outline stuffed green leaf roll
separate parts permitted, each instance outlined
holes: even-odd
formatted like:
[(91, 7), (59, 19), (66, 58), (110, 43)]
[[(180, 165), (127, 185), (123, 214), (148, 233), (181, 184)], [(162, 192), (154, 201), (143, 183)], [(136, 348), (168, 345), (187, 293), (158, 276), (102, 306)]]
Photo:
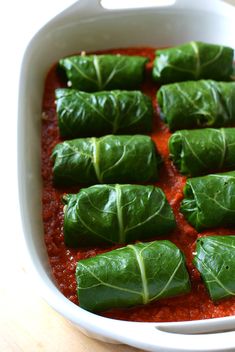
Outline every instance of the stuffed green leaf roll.
[(90, 92), (115, 89), (128, 89), (132, 90), (138, 88), (142, 82), (144, 78), (145, 65), (148, 61), (148, 58), (139, 56), (118, 55), (110, 55), (80, 55), (68, 57), (60, 60), (58, 65), (65, 71), (68, 81), (68, 85), (79, 90)]
[(141, 182), (156, 181), (158, 174), (158, 165), (160, 161), (160, 157), (157, 151), (154, 143), (149, 136), (141, 135), (121, 136), (108, 135), (100, 138), (83, 138), (67, 141), (57, 144), (52, 153), (52, 158), (54, 161), (53, 174), (54, 184), (57, 186), (68, 186), (77, 185), (81, 183), (89, 184), (104, 183), (114, 183)]
[(191, 42), (185, 44), (170, 48), (159, 50), (156, 51), (156, 56), (153, 67), (153, 78), (157, 81), (163, 84), (183, 81), (205, 79), (213, 79), (219, 81), (225, 81), (230, 80), (233, 72), (233, 61), (234, 51), (232, 48), (224, 46), (211, 44), (200, 42), (191, 41)]
[(182, 174), (193, 176), (201, 175), (209, 172), (235, 169), (235, 128), (224, 128), (220, 129), (215, 129), (183, 130), (175, 132), (169, 139), (169, 149), (171, 158), (176, 166)]
[(128, 307), (141, 304), (145, 304), (163, 298), (186, 293), (190, 291), (190, 285), (189, 276), (185, 264), (184, 256), (180, 250), (170, 241), (153, 241), (155, 242), (140, 243), (111, 251), (88, 259), (81, 260), (77, 263), (76, 274), (78, 299), (81, 307), (90, 311), (103, 311), (111, 308), (124, 307)]
[(147, 239), (157, 235), (164, 235), (169, 233), (175, 226), (175, 221), (172, 209), (167, 201), (166, 196), (160, 188), (152, 186), (134, 185), (117, 185), (97, 185), (81, 189), (78, 194), (69, 194), (64, 197), (65, 208), (64, 213), (64, 236), (65, 244), (69, 246), (75, 247), (79, 245), (90, 245), (106, 243), (128, 243), (137, 240)]
[(139, 91), (107, 91), (92, 93), (87, 93), (72, 89), (57, 89), (55, 93), (56, 97), (56, 105), (60, 134), (63, 138), (68, 138), (98, 136), (109, 134), (139, 133), (150, 132), (152, 128), (153, 109), (151, 99)]
[(194, 264), (200, 273), (205, 284), (209, 292), (211, 299), (215, 301), (227, 297), (235, 296), (235, 236), (228, 235), (226, 236), (211, 236), (199, 238), (197, 242), (196, 255), (194, 258)]
[(187, 180), (184, 190), (184, 198), (181, 204), (180, 210), (184, 215), (190, 224), (191, 224), (199, 231), (208, 228), (213, 228), (221, 226), (227, 227), (235, 225), (235, 171), (218, 174), (212, 174), (201, 177), (191, 178)]
[(235, 82), (217, 82), (210, 80), (202, 80), (200, 81), (191, 81), (166, 85), (161, 87), (157, 94), (157, 98), (160, 111), (160, 115), (168, 125), (171, 131), (182, 129), (187, 129), (207, 127), (223, 127), (235, 125)]

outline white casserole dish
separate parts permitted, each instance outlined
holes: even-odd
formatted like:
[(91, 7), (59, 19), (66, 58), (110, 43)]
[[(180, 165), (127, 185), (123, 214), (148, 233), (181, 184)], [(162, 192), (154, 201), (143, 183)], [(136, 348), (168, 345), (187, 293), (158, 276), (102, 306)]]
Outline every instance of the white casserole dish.
[(48, 303), (85, 333), (92, 337), (109, 342), (128, 344), (149, 351), (179, 351), (235, 351), (235, 316), (231, 317), (190, 322), (170, 323), (136, 323), (113, 320), (90, 313), (75, 305), (65, 298), (58, 289), (51, 274), (44, 242), (41, 212), (41, 199), (40, 142), (41, 106), (45, 77), (52, 64), (62, 57), (82, 50), (91, 51), (110, 48), (141, 46), (151, 46), (158, 47), (172, 45), (193, 40), (201, 40), (214, 43), (220, 43), (235, 47), (235, 8), (218, 0), (178, 0), (171, 6), (162, 7), (119, 10), (107, 10), (102, 8), (98, 0), (81, 0), (57, 16), (41, 29), (30, 42), (23, 59), (19, 92), (18, 149), (19, 183), (19, 192), (25, 240), (30, 259), (34, 277), (39, 285), (39, 290)]

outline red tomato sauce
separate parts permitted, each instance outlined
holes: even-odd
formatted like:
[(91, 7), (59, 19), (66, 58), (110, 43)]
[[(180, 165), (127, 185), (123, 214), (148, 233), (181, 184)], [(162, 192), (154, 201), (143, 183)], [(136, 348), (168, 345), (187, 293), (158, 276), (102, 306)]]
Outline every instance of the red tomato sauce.
[[(175, 243), (185, 254), (187, 266), (191, 278), (192, 290), (189, 294), (153, 302), (148, 305), (125, 309), (114, 309), (100, 314), (112, 318), (132, 321), (149, 322), (164, 322), (203, 319), (235, 315), (235, 298), (231, 298), (215, 303), (211, 301), (198, 272), (192, 263), (193, 253), (195, 249), (195, 242), (198, 237), (213, 234), (225, 235), (231, 233), (231, 229), (215, 229), (198, 234), (195, 229), (188, 224), (179, 210), (180, 203), (183, 198), (183, 189), (186, 179), (176, 169), (169, 159), (168, 140), (171, 134), (168, 128), (160, 119), (157, 112), (156, 92), (159, 87), (151, 80), (151, 72), (155, 49), (151, 48), (134, 48), (128, 49), (107, 50), (101, 53), (117, 53), (131, 55), (139, 55), (149, 57), (150, 61), (147, 65), (146, 77), (141, 90), (152, 98), (155, 112), (153, 131), (151, 135), (163, 159), (159, 180), (156, 185), (161, 187), (164, 191), (176, 217), (177, 226), (173, 233), (165, 237)], [(63, 206), (61, 200), (63, 193), (77, 193), (80, 188), (54, 189), (52, 182), (52, 162), (50, 157), (53, 147), (58, 143), (62, 141), (59, 135), (56, 113), (54, 92), (56, 88), (65, 87), (65, 83), (58, 73), (55, 65), (51, 69), (46, 78), (42, 108), (42, 167), (43, 189), (42, 199), (45, 242), (53, 275), (59, 288), (68, 299), (77, 304), (75, 273), (76, 264), (78, 260), (94, 256), (117, 247), (105, 246), (101, 248), (83, 248), (73, 249), (65, 247), (63, 239)], [(149, 240), (160, 239), (156, 237)]]

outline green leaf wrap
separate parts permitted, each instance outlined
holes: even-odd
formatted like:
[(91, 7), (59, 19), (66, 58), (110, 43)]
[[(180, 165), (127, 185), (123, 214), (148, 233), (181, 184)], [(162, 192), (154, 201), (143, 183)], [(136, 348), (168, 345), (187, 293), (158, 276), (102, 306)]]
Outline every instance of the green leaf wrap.
[(151, 132), (152, 128), (153, 109), (151, 99), (139, 91), (107, 91), (92, 93), (87, 93), (72, 89), (57, 89), (55, 93), (56, 95), (56, 104), (60, 135), (65, 138), (86, 137), (93, 136), (100, 136), (112, 133), (112, 134), (137, 133)]
[(213, 79), (219, 81), (223, 81), (230, 80), (233, 72), (233, 61), (234, 51), (232, 48), (224, 46), (192, 41), (188, 43), (167, 49), (157, 50), (156, 52), (156, 56), (153, 67), (153, 78), (157, 81), (163, 84), (190, 80), (209, 79)]
[(78, 185), (81, 183), (87, 184), (106, 183), (124, 183), (156, 181), (158, 174), (158, 165), (160, 161), (160, 157), (153, 142), (149, 136), (141, 135), (121, 136), (108, 135), (100, 138), (86, 138), (76, 139), (57, 144), (53, 151), (52, 156), (54, 161), (53, 174), (54, 184), (58, 186), (67, 186)]
[(235, 236), (230, 236), (210, 236), (201, 238), (197, 240), (196, 255), (194, 258), (194, 264), (200, 273), (205, 284), (209, 292), (211, 299), (215, 301), (226, 297), (235, 296)]
[(111, 55), (79, 55), (77, 56), (73, 56), (62, 59), (59, 62), (60, 67), (65, 70), (66, 75), (71, 87), (84, 91), (90, 92), (115, 89), (128, 89), (132, 90), (138, 88), (142, 82), (144, 78), (145, 65), (148, 61), (148, 58), (139, 56)]
[(64, 203), (66, 204), (64, 216), (64, 237), (66, 245), (74, 247), (84, 245), (88, 246), (96, 244), (109, 243), (123, 244), (138, 240), (148, 239), (154, 236), (168, 234), (176, 225), (173, 212), (167, 200), (165, 195), (161, 189), (153, 186), (133, 185), (117, 185), (97, 185), (81, 189), (78, 194), (69, 194), (65, 196)]
[(161, 116), (168, 125), (171, 131), (182, 129), (187, 129), (207, 127), (223, 127), (230, 126), (235, 124), (235, 82), (217, 82), (210, 80), (204, 80), (200, 81), (191, 81), (166, 85), (161, 87), (157, 94), (157, 98)]
[(203, 229), (224, 226), (226, 227), (235, 225), (235, 171), (231, 172), (218, 174), (211, 174), (206, 176), (188, 179), (184, 189), (184, 198), (181, 204), (181, 211), (189, 222), (191, 224), (199, 231)]
[(82, 260), (77, 263), (76, 274), (78, 299), (81, 307), (90, 311), (100, 311), (120, 307), (127, 307), (142, 304), (146, 304), (152, 301), (189, 292), (190, 288), (189, 276), (185, 264), (184, 256), (180, 250), (170, 241), (155, 241), (147, 243), (140, 243), (111, 251), (88, 259)]
[(224, 128), (220, 129), (187, 130), (176, 131), (169, 139), (169, 146), (170, 156), (176, 166), (183, 175), (196, 176), (215, 171), (222, 171), (223, 169), (230, 170), (235, 169), (235, 128)]

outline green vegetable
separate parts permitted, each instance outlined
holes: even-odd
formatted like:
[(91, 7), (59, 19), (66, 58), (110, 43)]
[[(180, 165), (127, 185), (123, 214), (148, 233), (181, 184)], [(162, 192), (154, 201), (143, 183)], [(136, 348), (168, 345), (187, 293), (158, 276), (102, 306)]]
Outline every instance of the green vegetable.
[(64, 70), (69, 81), (69, 86), (80, 90), (89, 92), (116, 89), (128, 89), (132, 90), (138, 88), (142, 82), (144, 78), (145, 65), (148, 61), (148, 58), (139, 56), (111, 55), (80, 55), (78, 56), (73, 56), (62, 59), (59, 62), (60, 67)]
[(140, 135), (126, 136), (120, 136), (108, 135), (100, 138), (92, 138), (76, 139), (57, 144), (53, 151), (52, 156), (54, 161), (53, 174), (54, 184), (58, 186), (68, 186), (77, 185), (81, 183), (89, 184), (104, 183), (151, 182), (156, 180), (158, 175), (158, 166), (160, 159), (153, 141), (149, 136)]
[(169, 233), (175, 226), (175, 221), (172, 209), (166, 199), (165, 195), (161, 189), (153, 186), (133, 185), (97, 185), (81, 189), (78, 194), (69, 194), (64, 197), (64, 203), (66, 204), (64, 218), (64, 237), (66, 245), (74, 247), (81, 245), (89, 245), (106, 243), (128, 243), (137, 240), (147, 239), (157, 235), (164, 235)]
[(72, 89), (56, 89), (56, 101), (57, 113), (60, 131), (61, 136), (69, 138), (95, 136), (100, 136), (112, 133), (114, 134), (151, 132), (152, 128), (153, 107), (150, 98), (138, 91), (108, 91), (93, 93), (88, 93), (79, 91)]
[(232, 48), (224, 46), (192, 41), (188, 43), (167, 49), (157, 50), (156, 52), (156, 56), (153, 67), (153, 78), (157, 81), (163, 84), (182, 81), (193, 80), (198, 80), (202, 78), (207, 79), (212, 79), (220, 81), (230, 80), (233, 72), (233, 61), (234, 51)]
[(213, 228), (221, 226), (225, 226), (227, 227), (235, 225), (235, 171), (218, 174), (213, 174), (202, 177), (192, 178), (187, 180), (184, 190), (184, 195), (185, 197), (181, 204), (181, 211), (189, 222), (191, 224), (199, 231), (208, 228)]
[(166, 85), (161, 87), (157, 94), (157, 98), (160, 110), (161, 117), (169, 126), (170, 130), (187, 129), (207, 127), (221, 127), (230, 126), (235, 124), (235, 82), (217, 82), (210, 80), (200, 81), (191, 81)]
[(174, 163), (181, 173), (184, 174), (194, 176), (201, 175), (213, 171), (220, 171), (224, 169), (235, 169), (235, 128), (224, 128), (220, 129), (186, 130), (177, 131), (170, 137), (169, 144), (170, 155)]
[(196, 251), (196, 255), (194, 259), (194, 263), (198, 270), (201, 274), (203, 280), (209, 292), (210, 296), (214, 301), (220, 299), (231, 296), (235, 296), (235, 236), (230, 236), (211, 236), (205, 237), (198, 239), (197, 244)]
[(141, 304), (145, 304), (162, 298), (179, 295), (190, 291), (190, 285), (189, 276), (185, 266), (184, 256), (178, 248), (170, 241), (157, 241), (146, 243), (140, 243), (111, 251), (88, 259), (82, 260), (77, 263), (76, 274), (78, 299), (81, 307), (91, 311), (100, 311), (118, 307), (127, 307)]

